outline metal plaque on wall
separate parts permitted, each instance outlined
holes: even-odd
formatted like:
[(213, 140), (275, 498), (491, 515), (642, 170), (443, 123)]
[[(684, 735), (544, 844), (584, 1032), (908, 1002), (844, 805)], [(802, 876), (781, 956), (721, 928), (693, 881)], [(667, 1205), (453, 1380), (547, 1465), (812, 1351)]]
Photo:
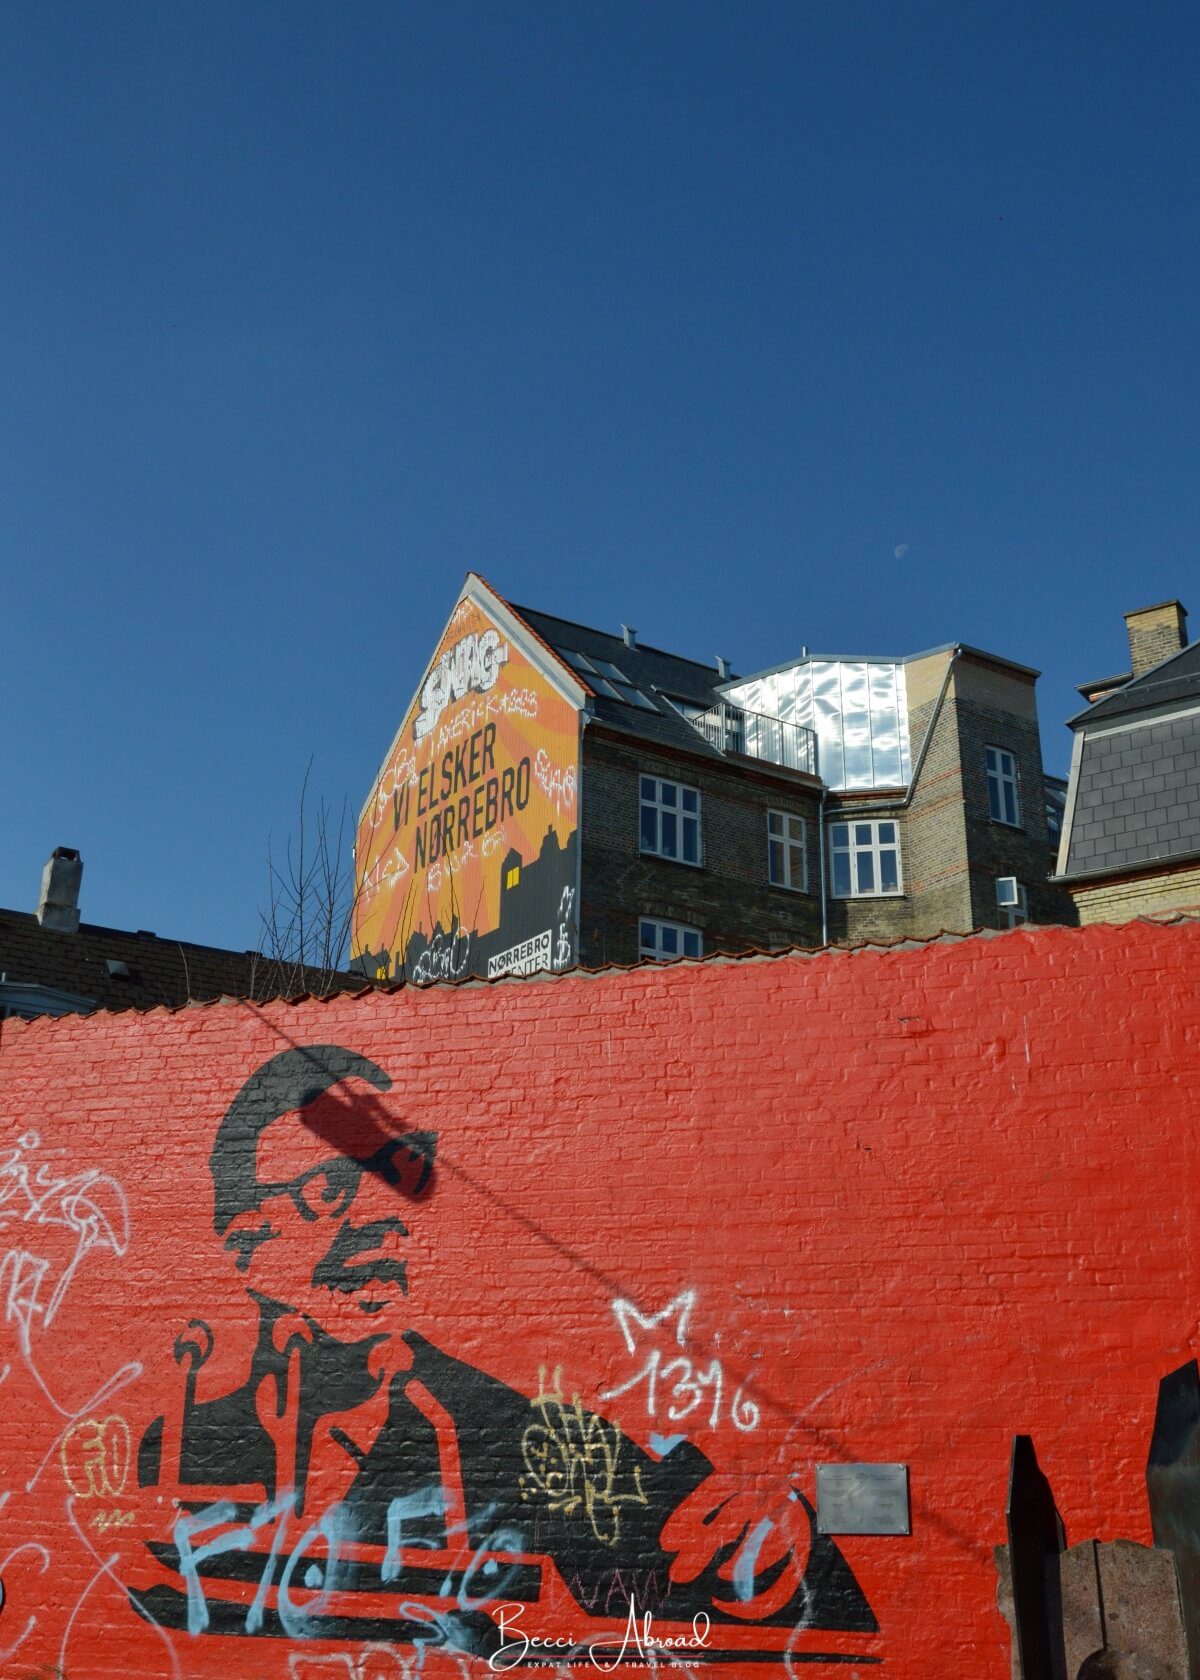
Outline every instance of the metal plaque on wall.
[(817, 1510), (817, 1531), (828, 1535), (908, 1535), (910, 1531), (907, 1466), (903, 1464), (862, 1463), (858, 1464), (825, 1464), (816, 1466)]

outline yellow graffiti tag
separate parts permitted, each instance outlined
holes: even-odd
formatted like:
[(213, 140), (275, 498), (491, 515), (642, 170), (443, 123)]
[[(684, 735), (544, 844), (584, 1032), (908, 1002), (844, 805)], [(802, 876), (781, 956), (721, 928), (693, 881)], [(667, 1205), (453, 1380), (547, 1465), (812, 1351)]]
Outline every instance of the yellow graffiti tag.
[(614, 1547), (619, 1541), (622, 1505), (649, 1503), (641, 1485), (640, 1466), (622, 1467), (621, 1458), (624, 1437), (620, 1429), (593, 1414), (585, 1412), (578, 1394), (567, 1405), (562, 1398), (560, 1372), (556, 1369), (552, 1386), (547, 1392), (544, 1366), (539, 1373), (539, 1393), (533, 1404), (540, 1420), (527, 1426), (521, 1444), (527, 1475), (520, 1478), (522, 1499), (544, 1498), (550, 1509), (572, 1516), (581, 1510), (598, 1541)]
[(121, 1416), (111, 1415), (103, 1419), (89, 1418), (76, 1423), (64, 1434), (60, 1450), (61, 1467), (69, 1490), (79, 1498), (117, 1498), (125, 1488), (130, 1462), (130, 1431), (126, 1422)]
[(135, 1516), (133, 1511), (123, 1511), (115, 1509), (99, 1512), (92, 1518), (90, 1526), (102, 1536), (111, 1529), (128, 1526), (134, 1522)]

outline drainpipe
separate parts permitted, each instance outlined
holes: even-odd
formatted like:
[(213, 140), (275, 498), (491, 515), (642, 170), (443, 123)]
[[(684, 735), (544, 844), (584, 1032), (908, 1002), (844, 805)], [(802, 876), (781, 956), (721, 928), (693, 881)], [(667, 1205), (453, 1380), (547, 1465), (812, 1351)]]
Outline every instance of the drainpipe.
[(827, 947), (829, 943), (828, 916), (828, 889), (826, 869), (825, 824), (826, 788), (822, 783), (819, 804), (819, 854), (821, 923), (822, 945)]

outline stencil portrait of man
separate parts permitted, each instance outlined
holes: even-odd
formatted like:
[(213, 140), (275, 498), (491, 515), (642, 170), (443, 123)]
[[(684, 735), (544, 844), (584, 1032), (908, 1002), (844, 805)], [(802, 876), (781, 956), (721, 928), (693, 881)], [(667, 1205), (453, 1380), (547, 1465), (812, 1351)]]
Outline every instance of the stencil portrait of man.
[[(287, 1501), (301, 1528), (327, 1519), (322, 1545), (338, 1540), (337, 1605), (312, 1626), (330, 1636), (414, 1641), (431, 1637), (429, 1621), (395, 1606), (473, 1572), (476, 1588), (435, 1619), (438, 1642), (486, 1653), (496, 1624), (478, 1609), (483, 1568), (510, 1597), (537, 1603), (550, 1565), (582, 1613), (613, 1614), (604, 1592), (618, 1560), (658, 1580), (655, 1615), (689, 1624), (698, 1612), (726, 1622), (872, 1631), (877, 1624), (849, 1568), (832, 1541), (815, 1533), (809, 1504), (785, 1486), (773, 1509), (734, 1490), (697, 1447), (681, 1440), (662, 1456), (646, 1450), (605, 1419), (551, 1396), (532, 1399), (438, 1347), (410, 1327), (407, 1309), (409, 1228), (414, 1215), (433, 1216), (437, 1178), (435, 1133), (401, 1130), (378, 1098), (392, 1082), (375, 1062), (337, 1045), (285, 1049), (257, 1069), (239, 1091), (218, 1127), (209, 1162), (214, 1194), (213, 1231), (246, 1292), (252, 1348), (244, 1381), (227, 1393), (201, 1394), (213, 1333), (195, 1319), (175, 1347), (187, 1384), (175, 1421), (160, 1417), (145, 1431), (138, 1459), (142, 1487), (171, 1486), (183, 1511), (227, 1499), (227, 1516), (250, 1523), (255, 1508)], [(199, 1566), (206, 1632), (288, 1634), (288, 1618), (267, 1594), (247, 1627), (247, 1590), (228, 1585), (238, 1572), (225, 1552)], [(196, 1625), (194, 1586), (190, 1621), (180, 1551), (158, 1545), (162, 1574), (134, 1599), (161, 1627)]]

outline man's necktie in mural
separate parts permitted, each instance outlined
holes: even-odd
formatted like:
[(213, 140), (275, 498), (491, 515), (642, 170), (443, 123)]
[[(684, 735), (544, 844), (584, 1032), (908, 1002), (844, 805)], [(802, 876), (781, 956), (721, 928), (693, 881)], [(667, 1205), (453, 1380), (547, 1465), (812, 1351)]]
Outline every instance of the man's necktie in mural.
[(346, 1080), (387, 1092), (392, 1081), (373, 1061), (333, 1045), (281, 1052), (253, 1073), (222, 1118), (211, 1153), (215, 1233), (244, 1286), (248, 1314), (241, 1325), (191, 1320), (176, 1339), (177, 1402), (145, 1430), (135, 1452), (141, 1498), (175, 1514), (141, 1550), (126, 1580), (136, 1608), (159, 1628), (204, 1637), (370, 1642), (491, 1659), (496, 1668), (537, 1660), (588, 1662), (587, 1648), (610, 1632), (615, 1655), (631, 1614), (654, 1616), (654, 1637), (687, 1640), (686, 1661), (870, 1661), (875, 1619), (847, 1564), (830, 1538), (815, 1534), (811, 1504), (787, 1486), (774, 1503), (737, 1490), (693, 1443), (677, 1437), (650, 1450), (549, 1382), (531, 1399), (405, 1327), (407, 1221), (435, 1189), (436, 1136), (427, 1130), (399, 1133), (371, 1093), (356, 1096)]

